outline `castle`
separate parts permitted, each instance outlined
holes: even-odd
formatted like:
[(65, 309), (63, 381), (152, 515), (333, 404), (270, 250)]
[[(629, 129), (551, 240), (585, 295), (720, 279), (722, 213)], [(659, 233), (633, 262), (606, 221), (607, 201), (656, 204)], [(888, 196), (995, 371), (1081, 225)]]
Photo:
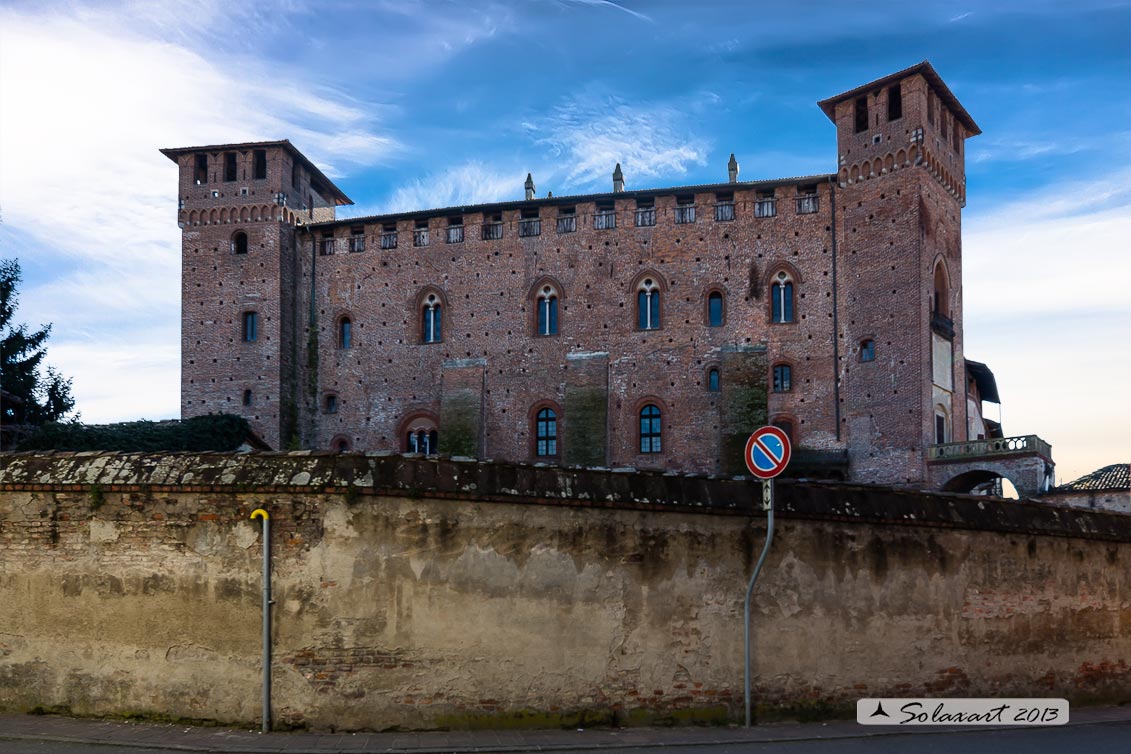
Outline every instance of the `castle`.
[(538, 197), (531, 176), (522, 200), (336, 220), (336, 208), (353, 202), (287, 140), (161, 150), (179, 166), (179, 224), (183, 231), (182, 416), (227, 412), (244, 415), (271, 447), (431, 453), (557, 464), (743, 474), (742, 445), (752, 429), (767, 422), (785, 429), (796, 446), (794, 472), (860, 481), (961, 489), (1014, 471), (999, 464), (1025, 461), (1034, 469), (1029, 489), (1043, 492), (1051, 480), (1051, 450), (1034, 435), (997, 450), (986, 445), (1002, 435), (982, 414), (982, 400), (998, 401), (991, 370), (963, 357), (961, 211), (965, 204), (964, 141), (981, 130), (928, 62), (924, 62), (818, 103), (837, 129), (836, 169), (825, 175), (741, 182), (733, 154), (725, 183), (629, 191), (618, 164), (608, 194)]

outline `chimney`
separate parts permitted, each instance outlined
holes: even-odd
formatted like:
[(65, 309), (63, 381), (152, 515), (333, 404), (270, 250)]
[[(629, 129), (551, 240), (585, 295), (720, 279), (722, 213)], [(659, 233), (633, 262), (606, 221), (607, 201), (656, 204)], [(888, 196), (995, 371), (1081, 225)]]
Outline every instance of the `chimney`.
[(624, 179), (620, 163), (617, 162), (612, 176), (613, 180), (613, 192), (624, 192)]
[(535, 185), (531, 175), (529, 172), (524, 185), (525, 187), (525, 200), (531, 200), (535, 198)]
[(739, 166), (734, 154), (731, 153), (728, 165), (728, 179), (730, 183), (736, 183), (738, 178)]

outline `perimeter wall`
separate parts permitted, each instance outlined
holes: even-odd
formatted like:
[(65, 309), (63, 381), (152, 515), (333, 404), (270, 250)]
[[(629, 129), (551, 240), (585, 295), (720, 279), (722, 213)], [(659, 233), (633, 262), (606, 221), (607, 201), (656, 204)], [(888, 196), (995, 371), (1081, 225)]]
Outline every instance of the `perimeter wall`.
[[(330, 730), (737, 720), (742, 716), (742, 603), (745, 585), (766, 533), (758, 485), (728, 479), (509, 465), (398, 456), (302, 453), (237, 455), (12, 454), (0, 456), (0, 709), (57, 709), (85, 715), (135, 715), (254, 724), (260, 707), (260, 523), (248, 520), (255, 507), (270, 511), (273, 525), (275, 717), (279, 724)], [(844, 713), (859, 696), (1065, 696), (1075, 703), (1131, 701), (1131, 585), (1131, 516), (956, 495), (914, 493), (849, 485), (784, 482), (778, 485), (778, 520), (773, 548), (755, 593), (753, 659), (759, 717)]]

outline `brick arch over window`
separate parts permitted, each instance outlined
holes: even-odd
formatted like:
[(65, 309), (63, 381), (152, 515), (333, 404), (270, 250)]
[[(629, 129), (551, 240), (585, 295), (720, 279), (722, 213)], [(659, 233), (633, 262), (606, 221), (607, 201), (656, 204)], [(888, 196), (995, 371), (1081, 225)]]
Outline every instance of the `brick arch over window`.
[(233, 254), (242, 255), (247, 254), (249, 249), (249, 240), (247, 232), (241, 229), (234, 232), (231, 237), (230, 243), (230, 247)]
[(665, 278), (654, 270), (644, 270), (636, 275), (632, 282), (629, 291), (633, 307), (635, 329), (643, 331), (661, 329), (663, 321), (663, 300), (667, 293), (667, 286)]
[(398, 448), (403, 452), (417, 452), (432, 455), (437, 453), (438, 444), (439, 422), (438, 416), (431, 411), (420, 410), (409, 413), (397, 426)]
[(410, 303), (412, 314), (410, 321), (414, 326), (415, 343), (442, 343), (450, 328), (451, 314), (446, 295), (441, 288), (429, 285), (421, 289)]
[(344, 435), (336, 435), (330, 442), (330, 449), (339, 452), (350, 452), (352, 449), (352, 444), (349, 437)]
[(566, 297), (564, 286), (555, 278), (551, 276), (541, 276), (529, 289), (527, 293), (527, 309), (529, 313), (528, 319), (530, 324), (529, 331), (538, 336), (557, 335), (561, 330), (561, 323), (562, 303)]
[(356, 338), (354, 330), (355, 324), (353, 316), (350, 312), (346, 311), (339, 314), (335, 319), (335, 337), (336, 347), (343, 350), (349, 350), (354, 347)]

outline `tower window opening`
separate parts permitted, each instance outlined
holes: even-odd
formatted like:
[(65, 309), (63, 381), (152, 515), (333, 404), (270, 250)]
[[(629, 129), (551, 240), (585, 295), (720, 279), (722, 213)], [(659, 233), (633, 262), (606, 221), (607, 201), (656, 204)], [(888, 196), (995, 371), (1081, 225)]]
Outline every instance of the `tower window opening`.
[(888, 121), (893, 121), (902, 118), (902, 109), (901, 86), (897, 84), (888, 88), (887, 111)]
[(267, 165), (266, 150), (258, 149), (253, 151), (253, 178), (257, 180), (267, 179)]
[(198, 154), (195, 156), (194, 179), (196, 185), (203, 185), (208, 183), (208, 159), (206, 154)]
[(855, 124), (855, 132), (860, 133), (868, 130), (868, 113), (867, 96), (862, 96), (855, 99), (855, 116), (854, 120)]
[(232, 182), (237, 180), (237, 155), (233, 152), (228, 152), (224, 154), (224, 182)]

